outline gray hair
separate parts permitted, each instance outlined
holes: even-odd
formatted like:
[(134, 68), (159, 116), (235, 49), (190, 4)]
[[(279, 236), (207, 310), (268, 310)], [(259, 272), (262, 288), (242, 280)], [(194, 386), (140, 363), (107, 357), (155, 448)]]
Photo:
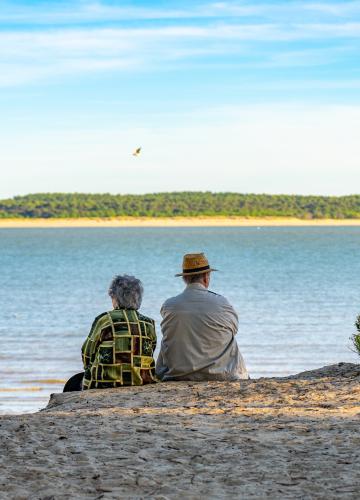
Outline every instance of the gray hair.
[(198, 283), (202, 281), (204, 277), (204, 275), (208, 274), (206, 271), (205, 273), (201, 273), (194, 275), (187, 275), (189, 276), (184, 275), (183, 278), (184, 282), (187, 284), (189, 284)]
[(143, 286), (141, 281), (133, 276), (125, 275), (118, 275), (113, 278), (110, 284), (108, 293), (110, 297), (114, 300), (119, 308), (131, 309), (138, 310), (141, 305), (143, 293)]

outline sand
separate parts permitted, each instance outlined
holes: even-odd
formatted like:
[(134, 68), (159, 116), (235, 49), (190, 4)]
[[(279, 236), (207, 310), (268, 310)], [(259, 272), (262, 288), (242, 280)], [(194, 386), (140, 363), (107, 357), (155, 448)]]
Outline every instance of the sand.
[(53, 395), (46, 409), (34, 414), (0, 417), (0, 499), (38, 499), (177, 498), (196, 499), (200, 498), (345, 499), (359, 499), (360, 486), (360, 365), (342, 363), (292, 377), (254, 380), (228, 383), (220, 382), (174, 382), (146, 386)]
[(163, 218), (144, 218), (136, 217), (126, 218), (89, 218), (67, 219), (0, 219), (0, 228), (43, 228), (82, 227), (223, 227), (252, 227), (275, 226), (360, 226), (360, 219), (315, 219), (309, 220), (286, 217), (265, 217), (261, 218), (229, 217), (185, 217)]

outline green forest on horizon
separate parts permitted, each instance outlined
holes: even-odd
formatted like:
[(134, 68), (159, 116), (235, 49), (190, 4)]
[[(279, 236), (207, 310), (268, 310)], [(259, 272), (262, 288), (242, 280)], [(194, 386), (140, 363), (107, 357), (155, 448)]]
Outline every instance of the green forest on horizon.
[(81, 193), (41, 193), (18, 196), (0, 201), (0, 218), (70, 218), (93, 217), (160, 217), (233, 216), (256, 217), (294, 217), (304, 219), (332, 218), (339, 219), (360, 218), (360, 195), (338, 196), (273, 195), (265, 194), (246, 194), (227, 192), (222, 193), (204, 192), (169, 192), (138, 195), (89, 194)]

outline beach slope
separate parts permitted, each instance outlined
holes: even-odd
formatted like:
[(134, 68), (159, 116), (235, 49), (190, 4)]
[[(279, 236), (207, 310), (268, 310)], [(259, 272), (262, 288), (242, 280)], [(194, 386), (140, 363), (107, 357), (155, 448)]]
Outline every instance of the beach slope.
[(262, 379), (229, 383), (217, 382), (176, 382), (140, 387), (52, 395), (46, 409), (33, 415), (1, 416), (0, 481), (1, 498), (21, 499), (176, 498), (357, 498), (360, 490), (360, 365), (340, 363), (332, 366), (286, 378)]

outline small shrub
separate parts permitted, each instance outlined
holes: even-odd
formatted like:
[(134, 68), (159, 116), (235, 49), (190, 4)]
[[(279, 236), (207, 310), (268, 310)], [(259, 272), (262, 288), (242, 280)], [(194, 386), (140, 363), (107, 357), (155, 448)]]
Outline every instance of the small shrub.
[(352, 337), (353, 346), (354, 346), (356, 352), (360, 355), (360, 315), (359, 315), (356, 320), (355, 325), (356, 328), (358, 333), (354, 334)]
[(356, 323), (355, 321), (355, 325), (359, 334), (360, 334), (360, 314), (357, 318)]

